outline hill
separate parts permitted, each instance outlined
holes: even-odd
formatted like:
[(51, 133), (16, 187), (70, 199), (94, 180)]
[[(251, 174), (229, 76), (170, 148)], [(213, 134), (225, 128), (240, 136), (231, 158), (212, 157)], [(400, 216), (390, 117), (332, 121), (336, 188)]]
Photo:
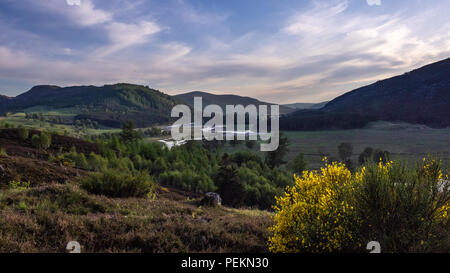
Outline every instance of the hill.
[(300, 110), (281, 120), (279, 125), (286, 130), (313, 130), (339, 128), (346, 129), (364, 127), (368, 122), (377, 120), (390, 121), (400, 121), (426, 125), (431, 127), (440, 128), (450, 126), (450, 58), (392, 78), (386, 79), (364, 87), (359, 88), (336, 98), (328, 103), (323, 108), (316, 110)]
[(145, 127), (157, 123), (164, 123), (170, 120), (170, 109), (179, 102), (170, 96), (159, 91), (138, 85), (126, 84), (116, 84), (114, 85), (105, 85), (101, 87), (91, 86), (83, 86), (61, 87), (49, 85), (36, 86), (24, 93), (16, 97), (6, 100), (0, 101), (0, 114), (4, 114), (7, 112), (33, 112), (33, 109), (45, 109), (48, 111), (64, 109), (68, 109), (75, 114), (75, 119), (89, 119), (96, 121), (100, 124), (111, 127), (120, 127), (122, 123), (128, 120), (133, 120), (138, 127)]
[[(257, 106), (262, 105), (269, 105), (274, 103), (263, 102), (256, 99), (250, 97), (246, 97), (235, 95), (228, 94), (226, 95), (217, 95), (205, 92), (197, 91), (176, 95), (174, 97), (183, 101), (187, 104), (193, 106), (194, 101), (194, 97), (202, 97), (203, 102), (203, 106), (211, 104), (215, 104), (221, 106), (224, 110), (226, 105), (236, 105), (240, 104), (245, 106), (252, 104)], [(280, 114), (285, 114), (295, 111), (292, 108), (280, 105)]]
[[(136, 198), (119, 197), (115, 198), (86, 191), (81, 185), (83, 179), (90, 175), (90, 170), (49, 159), (56, 158), (76, 147), (77, 152), (88, 158), (93, 154), (100, 156), (99, 145), (82, 140), (61, 135), (52, 135), (52, 144), (48, 150), (36, 149), (31, 144), (30, 138), (22, 141), (18, 136), (18, 129), (0, 129), (0, 171), (0, 217), (2, 221), (0, 228), (0, 252), (66, 252), (66, 244), (75, 238), (82, 246), (82, 252), (199, 252), (247, 252), (256, 253), (267, 252), (268, 227), (271, 223), (271, 213), (266, 211), (235, 209), (223, 206), (211, 207), (198, 205), (203, 195), (157, 185), (155, 198), (142, 197)], [(30, 136), (41, 132), (32, 130)]]
[(328, 102), (327, 100), (326, 102), (314, 103), (302, 103), (284, 104), (283, 106), (298, 110), (305, 109), (319, 109), (325, 106)]
[(4, 101), (8, 101), (10, 98), (6, 96), (0, 94), (0, 103), (2, 103)]

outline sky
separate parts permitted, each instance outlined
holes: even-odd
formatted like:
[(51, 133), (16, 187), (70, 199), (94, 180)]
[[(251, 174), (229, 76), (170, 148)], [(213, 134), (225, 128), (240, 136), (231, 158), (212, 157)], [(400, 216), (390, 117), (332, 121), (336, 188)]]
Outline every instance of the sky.
[(100, 85), (124, 82), (146, 85), (172, 95), (196, 90), (220, 94), (236, 94), (276, 103), (317, 102), (330, 100), (350, 90), (450, 57), (450, 1), (434, 0), (229, 0), (47, 0), (0, 0), (0, 94), (14, 96), (26, 91), (35, 85), (48, 84), (63, 86), (82, 85)]

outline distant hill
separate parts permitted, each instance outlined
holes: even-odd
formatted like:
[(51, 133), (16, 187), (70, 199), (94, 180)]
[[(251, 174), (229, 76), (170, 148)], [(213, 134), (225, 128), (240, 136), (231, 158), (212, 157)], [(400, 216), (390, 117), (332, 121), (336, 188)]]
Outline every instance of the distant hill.
[(6, 96), (0, 94), (0, 103), (4, 101), (10, 100), (10, 98)]
[(309, 109), (319, 109), (325, 106), (328, 102), (329, 101), (324, 101), (326, 102), (314, 103), (300, 103), (286, 104), (282, 105), (296, 110)]
[[(257, 106), (262, 105), (270, 105), (274, 103), (263, 102), (256, 99), (250, 97), (246, 97), (235, 95), (217, 95), (205, 92), (197, 91), (176, 95), (174, 97), (183, 101), (187, 104), (193, 106), (194, 102), (194, 97), (202, 97), (203, 105), (205, 106), (211, 104), (215, 104), (221, 106), (224, 110), (226, 105), (236, 105), (240, 104), (245, 106), (252, 104)], [(292, 108), (280, 105), (280, 114), (285, 114), (295, 111)]]
[(4, 113), (9, 112), (13, 112), (26, 111), (31, 108), (60, 109), (71, 108), (74, 112), (78, 114), (74, 119), (90, 119), (106, 126), (115, 127), (120, 127), (122, 123), (128, 120), (133, 120), (138, 127), (143, 127), (158, 123), (167, 123), (170, 119), (170, 112), (173, 106), (179, 103), (176, 99), (159, 91), (138, 85), (126, 84), (117, 84), (113, 85), (106, 85), (101, 87), (91, 86), (84, 86), (62, 87), (47, 85), (36, 86), (24, 93), (16, 97), (6, 100), (0, 101), (0, 112)]
[(286, 117), (281, 119), (280, 124), (281, 128), (287, 130), (314, 130), (338, 128), (356, 128), (365, 126), (368, 122), (377, 120), (392, 121), (402, 121), (411, 123), (422, 124), (432, 127), (438, 128), (450, 126), (450, 58), (449, 58), (392, 78), (386, 79), (364, 87), (354, 90), (334, 99), (318, 110), (299, 110)]

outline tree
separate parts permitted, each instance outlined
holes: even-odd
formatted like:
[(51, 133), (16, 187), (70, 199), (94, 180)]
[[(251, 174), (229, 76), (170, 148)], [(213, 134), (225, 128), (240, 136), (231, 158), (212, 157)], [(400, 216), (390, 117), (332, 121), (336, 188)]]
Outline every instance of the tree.
[(152, 170), (152, 175), (158, 176), (159, 175), (169, 169), (166, 162), (164, 158), (160, 157), (153, 163)]
[(51, 133), (41, 132), (40, 141), (40, 148), (45, 150), (49, 148), (51, 145)]
[(223, 204), (229, 205), (234, 207), (238, 207), (242, 205), (244, 201), (245, 187), (244, 183), (239, 179), (238, 174), (238, 169), (236, 165), (229, 163), (226, 156), (222, 160), (221, 165), (215, 179), (215, 182), (218, 188), (218, 192), (221, 196), (223, 200)]
[(359, 155), (358, 160), (361, 165), (362, 165), (368, 162), (372, 157), (374, 150), (374, 149), (370, 147), (366, 147), (364, 151)]
[(134, 142), (140, 139), (141, 138), (139, 134), (135, 129), (135, 126), (133, 122), (131, 121), (127, 121), (129, 122), (124, 123), (122, 127), (122, 132), (120, 133), (120, 137), (123, 142), (127, 143)]
[(338, 146), (338, 150), (339, 154), (341, 160), (345, 162), (346, 161), (351, 157), (353, 151), (353, 147), (351, 143), (342, 143)]
[(35, 148), (39, 148), (40, 143), (40, 139), (39, 135), (34, 134), (31, 139), (32, 144)]
[(265, 160), (266, 164), (272, 169), (286, 163), (283, 159), (289, 150), (288, 147), (288, 139), (285, 135), (281, 133), (280, 136), (279, 142), (279, 146), (277, 150), (268, 152)]
[(305, 170), (306, 170), (307, 164), (305, 159), (303, 153), (298, 153), (298, 154), (294, 160), (289, 163), (289, 169), (290, 169), (294, 172), (300, 174)]
[(51, 145), (51, 133), (41, 132), (40, 136), (36, 134), (33, 135), (31, 141), (33, 146), (38, 149), (42, 149), (44, 150), (48, 149)]
[(29, 135), (29, 132), (27, 128), (23, 127), (19, 127), (18, 133), (19, 137), (19, 139), (24, 140), (28, 139)]

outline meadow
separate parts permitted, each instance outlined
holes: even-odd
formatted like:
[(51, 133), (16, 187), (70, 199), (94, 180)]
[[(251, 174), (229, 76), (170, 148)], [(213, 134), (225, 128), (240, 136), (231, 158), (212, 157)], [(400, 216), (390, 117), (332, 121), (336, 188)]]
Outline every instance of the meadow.
[[(380, 121), (371, 123), (366, 128), (346, 130), (298, 131), (282, 131), (289, 139), (289, 151), (285, 158), (288, 162), (294, 159), (299, 153), (303, 153), (309, 169), (319, 169), (322, 165), (322, 160), (324, 156), (335, 160), (339, 160), (338, 145), (343, 142), (350, 143), (353, 147), (353, 153), (350, 159), (357, 164), (359, 155), (367, 147), (390, 152), (392, 159), (399, 159), (414, 162), (428, 155), (434, 155), (446, 161), (450, 158), (450, 128), (436, 129), (425, 126), (398, 122), (398, 123)], [(68, 124), (58, 124), (32, 119), (26, 119), (24, 113), (18, 113), (5, 117), (0, 117), (0, 122), (5, 122), (11, 124), (15, 127), (23, 126), (31, 129), (57, 131), (61, 133), (66, 132), (69, 136), (80, 137), (105, 134), (112, 134), (119, 133), (120, 129), (101, 126), (97, 129), (91, 128), (82, 128)], [(259, 150), (259, 143), (250, 149), (241, 143), (237, 145), (228, 145), (224, 147), (224, 152), (231, 153), (245, 149), (263, 155)], [(50, 117), (55, 116), (72, 117), (70, 109), (46, 111), (44, 116)], [(144, 137), (145, 142), (156, 142), (167, 137)], [(149, 128), (141, 128), (144, 130)]]
[(446, 160), (450, 157), (450, 128), (440, 129), (434, 129), (424, 126), (401, 123), (376, 122), (371, 124), (368, 128), (361, 129), (345, 130), (309, 131), (284, 132), (287, 136), (289, 140), (289, 152), (286, 158), (288, 161), (293, 159), (299, 152), (303, 153), (308, 164), (308, 168), (316, 169), (323, 165), (322, 158), (325, 155), (330, 158), (339, 159), (337, 146), (341, 143), (346, 142), (353, 144), (353, 154), (351, 160), (357, 163), (359, 154), (367, 147), (389, 151), (392, 159), (402, 159), (411, 162), (421, 159), (428, 154), (432, 154)]

